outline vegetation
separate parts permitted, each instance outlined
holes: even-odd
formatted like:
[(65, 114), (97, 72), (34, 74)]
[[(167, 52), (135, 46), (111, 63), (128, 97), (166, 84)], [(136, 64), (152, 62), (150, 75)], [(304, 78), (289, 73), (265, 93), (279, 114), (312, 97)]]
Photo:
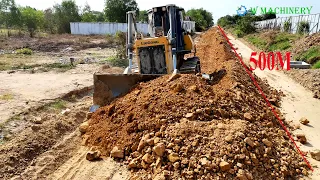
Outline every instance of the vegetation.
[(259, 21), (275, 18), (276, 18), (276, 15), (273, 13), (268, 13), (263, 15), (257, 16), (252, 13), (249, 12), (247, 15), (243, 16), (234, 15), (234, 16), (227, 15), (218, 19), (218, 25), (219, 25), (227, 29), (233, 28), (233, 33), (238, 37), (242, 37), (248, 34), (252, 33), (256, 31), (256, 29), (254, 25), (254, 22)]
[(0, 95), (0, 100), (6, 101), (11, 100), (13, 99), (13, 95), (11, 94), (3, 94), (5, 95)]
[[(82, 8), (79, 7), (74, 0), (64, 0), (60, 3), (56, 3), (54, 6), (44, 10), (38, 10), (32, 7), (28, 6), (23, 7), (16, 4), (14, 0), (0, 0), (0, 29), (6, 29), (6, 36), (12, 36), (12, 32), (17, 30), (19, 35), (23, 35), (21, 32), (27, 31), (32, 38), (39, 32), (56, 33), (70, 33), (70, 22), (111, 22), (126, 23), (126, 12), (131, 11), (137, 11), (137, 22), (148, 22), (147, 10), (143, 10), (139, 11), (136, 0), (105, 0), (105, 7), (103, 12), (95, 11), (91, 10), (91, 7), (87, 4)], [(205, 30), (213, 25), (213, 19), (211, 13), (201, 8), (202, 9), (192, 9), (187, 12), (186, 15), (196, 22), (196, 30)], [(0, 35), (4, 35), (1, 30)]]
[(49, 107), (57, 110), (61, 110), (66, 108), (66, 103), (67, 105), (66, 101), (64, 101), (60, 99), (57, 100), (53, 102), (48, 105)]
[(138, 22), (142, 22), (147, 23), (148, 22), (148, 18), (147, 11), (145, 10), (141, 10), (143, 11), (139, 11), (139, 13), (137, 17), (138, 17)]
[(17, 55), (18, 54), (31, 55), (33, 54), (33, 51), (31, 49), (27, 48), (24, 48), (16, 50)]
[(310, 29), (310, 25), (309, 22), (305, 21), (301, 21), (300, 23), (299, 21), (297, 32), (300, 34), (305, 34), (309, 33)]
[(211, 13), (207, 11), (202, 8), (198, 9), (192, 9), (187, 11), (186, 14), (186, 15), (190, 17), (192, 21), (195, 21), (196, 31), (201, 31), (205, 30), (214, 25), (213, 20), (212, 13)]
[(286, 21), (284, 23), (284, 32), (291, 32), (292, 25), (291, 21), (291, 17)]
[(320, 46), (315, 46), (310, 48), (306, 51), (300, 54), (296, 59), (302, 61), (304, 61), (310, 64), (314, 64), (314, 66), (318, 67), (320, 63), (319, 64), (320, 56)]
[(280, 32), (282, 33), (277, 33), (275, 37), (270, 44), (270, 46), (268, 48), (269, 51), (276, 51), (290, 49), (288, 48), (292, 47), (292, 42), (300, 38), (300, 35), (296, 34), (292, 34), (284, 32)]
[(116, 67), (126, 67), (130, 64), (128, 64), (128, 60), (126, 59), (121, 59), (116, 56), (110, 56), (112, 57), (108, 57), (106, 60), (106, 62), (110, 64), (111, 66)]
[(105, 15), (107, 21), (112, 22), (125, 23), (126, 21), (126, 12), (131, 11), (138, 11), (138, 5), (135, 0), (106, 0), (106, 3), (104, 11)]
[(254, 35), (247, 35), (245, 39), (252, 44), (260, 49), (265, 49), (267, 44), (267, 41), (264, 39), (258, 36)]
[(268, 34), (262, 33), (258, 33), (246, 35), (244, 38), (249, 42), (260, 49), (267, 51), (279, 51), (286, 50), (292, 47), (292, 42), (300, 38), (302, 36), (298, 34), (292, 34), (285, 32), (280, 32), (276, 31)]
[(312, 67), (312, 68), (316, 69), (320, 69), (320, 60), (316, 62)]

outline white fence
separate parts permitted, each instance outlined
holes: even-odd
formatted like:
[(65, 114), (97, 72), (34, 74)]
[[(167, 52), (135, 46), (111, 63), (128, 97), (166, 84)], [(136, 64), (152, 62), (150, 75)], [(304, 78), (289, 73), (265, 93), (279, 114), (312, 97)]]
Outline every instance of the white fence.
[[(98, 23), (80, 22), (71, 22), (70, 24), (71, 30), (71, 34), (84, 35), (97, 35), (114, 34), (118, 31), (126, 32), (127, 30), (127, 24), (125, 23), (114, 23), (102, 22)], [(188, 32), (195, 32), (195, 22), (193, 21), (184, 21), (183, 24), (183, 28)], [(148, 24), (146, 23), (137, 23), (137, 27), (138, 31), (144, 34), (148, 34)]]
[[(106, 22), (100, 23), (77, 22), (72, 22), (70, 23), (71, 29), (71, 34), (84, 35), (97, 35), (114, 34), (118, 31), (126, 32), (127, 30), (127, 24), (125, 23), (110, 23)], [(148, 32), (148, 24), (144, 23), (137, 23), (137, 27), (138, 31), (142, 32), (143, 34), (147, 34)]]
[(183, 24), (183, 30), (184, 28), (187, 32), (192, 33), (190, 32), (195, 32), (195, 22), (193, 21), (184, 21)]
[(275, 19), (270, 19), (268, 20), (255, 22), (255, 26), (259, 29), (272, 29), (284, 31), (284, 24), (285, 22), (289, 22), (291, 25), (290, 29), (288, 30), (292, 33), (297, 33), (298, 29), (299, 23), (303, 21), (308, 22), (310, 27), (309, 30), (309, 34), (316, 33), (320, 31), (320, 23), (319, 25), (320, 18), (320, 14), (312, 14), (310, 15), (303, 15), (295, 16), (283, 17), (279, 17)]

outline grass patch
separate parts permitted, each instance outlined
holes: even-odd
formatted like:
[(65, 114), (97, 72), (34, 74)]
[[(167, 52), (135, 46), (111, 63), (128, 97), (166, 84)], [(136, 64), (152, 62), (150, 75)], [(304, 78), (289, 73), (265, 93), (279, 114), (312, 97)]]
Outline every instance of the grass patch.
[(0, 100), (8, 101), (13, 99), (13, 95), (11, 94), (3, 94), (5, 95), (0, 95)]
[(297, 60), (304, 61), (310, 64), (314, 64), (314, 63), (318, 64), (320, 59), (320, 46), (315, 46), (310, 48), (306, 51), (302, 53), (298, 56), (297, 55)]
[(301, 37), (301, 35), (297, 34), (292, 34), (284, 32), (280, 33), (279, 32), (271, 42), (269, 47), (267, 49), (270, 51), (277, 51), (286, 50), (292, 47), (292, 43)]
[(258, 36), (252, 35), (247, 35), (245, 39), (255, 46), (259, 48), (260, 49), (265, 49), (266, 45), (267, 45), (267, 41), (263, 39)]
[(316, 62), (312, 67), (314, 69), (320, 69), (320, 60)]
[(105, 61), (111, 65), (111, 66), (118, 67), (127, 67), (128, 65), (128, 60), (126, 59), (122, 59), (118, 58), (115, 56), (111, 56), (109, 57), (108, 57)]
[(66, 108), (66, 104), (67, 104), (65, 101), (61, 100), (56, 100), (56, 101), (49, 104), (48, 107), (51, 108), (58, 110), (61, 110)]
[(24, 49), (20, 49), (16, 50), (17, 55), (18, 54), (31, 55), (33, 54), (33, 51), (31, 49), (27, 48), (22, 48)]

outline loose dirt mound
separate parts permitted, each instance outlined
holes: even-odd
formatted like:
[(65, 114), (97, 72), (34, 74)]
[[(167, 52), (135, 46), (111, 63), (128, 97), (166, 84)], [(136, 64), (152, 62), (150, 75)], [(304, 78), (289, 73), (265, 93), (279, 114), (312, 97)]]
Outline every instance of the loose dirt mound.
[[(110, 155), (120, 157), (124, 154), (124, 161), (133, 172), (132, 179), (177, 179), (181, 178), (194, 179), (231, 179), (237, 177), (241, 179), (272, 179), (288, 177), (297, 177), (302, 173), (307, 174), (306, 166), (289, 141), (285, 133), (280, 127), (261, 96), (242, 67), (237, 61), (226, 42), (216, 27), (203, 34), (197, 48), (201, 61), (203, 71), (214, 75), (214, 82), (209, 82), (202, 78), (194, 75), (183, 75), (178, 79), (168, 82), (168, 75), (149, 82), (140, 84), (128, 94), (115, 100), (108, 106), (101, 108), (94, 114), (89, 122), (90, 126), (87, 132), (83, 137), (89, 146), (95, 146), (100, 149), (103, 155)], [(266, 83), (259, 80), (260, 84), (270, 100), (274, 105), (279, 106), (279, 93), (270, 89)]]

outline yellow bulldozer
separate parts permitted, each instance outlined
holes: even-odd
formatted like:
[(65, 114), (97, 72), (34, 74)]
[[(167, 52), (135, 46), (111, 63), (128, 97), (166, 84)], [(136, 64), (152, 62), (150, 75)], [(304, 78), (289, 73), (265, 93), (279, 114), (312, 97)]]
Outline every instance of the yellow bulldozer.
[[(106, 74), (94, 73), (94, 87), (93, 102), (95, 105), (102, 106), (108, 104), (111, 100), (120, 95), (128, 92), (133, 86), (139, 82), (151, 80), (166, 74), (179, 73), (201, 73), (199, 58), (195, 56), (195, 46), (189, 32), (184, 28), (183, 13), (184, 9), (180, 8), (175, 5), (168, 5), (164, 6), (151, 8), (148, 12), (148, 25), (149, 37), (145, 37), (142, 33), (138, 32), (135, 13), (134, 11), (127, 12), (127, 54), (129, 65), (125, 70), (123, 74)], [(191, 54), (194, 53), (192, 57), (185, 58), (185, 54)]]

